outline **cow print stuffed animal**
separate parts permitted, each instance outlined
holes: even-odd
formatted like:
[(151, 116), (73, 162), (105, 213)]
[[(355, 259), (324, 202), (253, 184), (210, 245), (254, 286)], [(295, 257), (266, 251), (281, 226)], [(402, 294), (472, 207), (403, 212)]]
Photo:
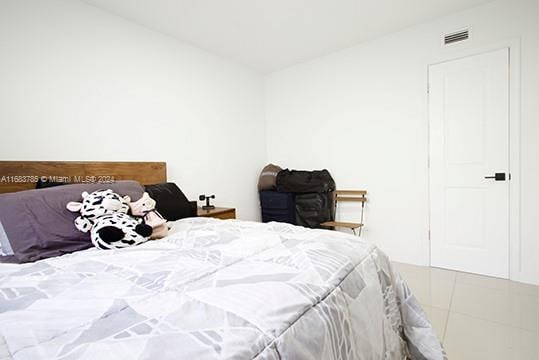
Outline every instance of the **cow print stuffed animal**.
[(127, 196), (123, 198), (128, 202), (131, 212), (129, 213), (135, 217), (142, 218), (144, 223), (152, 227), (153, 230), (150, 240), (164, 238), (168, 233), (167, 220), (155, 209), (156, 205), (156, 201), (150, 197), (146, 191), (141, 198), (135, 202), (130, 202), (130, 198)]
[(98, 190), (91, 193), (85, 192), (82, 193), (83, 202), (71, 202), (67, 204), (67, 209), (73, 212), (80, 212), (80, 216), (77, 217), (74, 222), (76, 227), (81, 231), (86, 233), (90, 231), (92, 243), (97, 247), (101, 249), (108, 249), (121, 248), (140, 244), (148, 240), (152, 232), (152, 227), (142, 223), (127, 214), (129, 206), (127, 201), (128, 197), (123, 198), (109, 189), (105, 190)]

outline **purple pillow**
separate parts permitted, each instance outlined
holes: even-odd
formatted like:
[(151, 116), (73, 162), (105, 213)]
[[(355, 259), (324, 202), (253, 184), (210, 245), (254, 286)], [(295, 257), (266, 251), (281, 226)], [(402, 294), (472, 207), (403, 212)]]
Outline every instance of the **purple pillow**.
[(13, 262), (18, 263), (29, 262), (86, 249), (92, 247), (89, 233), (82, 233), (74, 226), (74, 219), (80, 214), (71, 212), (66, 209), (66, 204), (71, 201), (81, 201), (81, 195), (83, 191), (91, 192), (101, 189), (111, 189), (122, 196), (127, 195), (134, 201), (140, 199), (144, 192), (143, 186), (135, 181), (119, 181), (109, 184), (76, 184), (4, 194), (0, 194), (0, 262)]

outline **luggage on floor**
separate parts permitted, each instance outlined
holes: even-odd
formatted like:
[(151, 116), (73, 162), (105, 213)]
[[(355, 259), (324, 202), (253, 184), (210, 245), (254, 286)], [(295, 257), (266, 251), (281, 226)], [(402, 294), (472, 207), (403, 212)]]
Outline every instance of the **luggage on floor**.
[(335, 220), (335, 209), (333, 199), (333, 192), (328, 192), (324, 193), (309, 193), (297, 194), (295, 198), (295, 202), (296, 224), (299, 225), (311, 228), (320, 228), (321, 223)]
[(327, 193), (335, 190), (335, 182), (327, 170), (306, 171), (300, 170), (292, 170), (286, 169), (279, 172), (276, 179), (276, 187), (278, 192), (303, 193)]
[(265, 222), (275, 221), (288, 223), (292, 224), (296, 224), (296, 219), (295, 196), (291, 193), (285, 193), (273, 191), (260, 191), (260, 202), (262, 213), (262, 221)]
[(282, 169), (282, 168), (276, 165), (272, 164), (268, 164), (263, 168), (259, 177), (258, 184), (258, 191), (271, 190), (275, 190), (276, 186), (276, 178), (278, 174)]

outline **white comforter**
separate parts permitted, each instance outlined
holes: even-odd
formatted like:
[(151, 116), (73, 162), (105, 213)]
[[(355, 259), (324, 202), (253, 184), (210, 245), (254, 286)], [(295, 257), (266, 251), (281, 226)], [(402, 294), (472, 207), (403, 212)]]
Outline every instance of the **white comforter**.
[(280, 223), (263, 224), (247, 222), (197, 218), (178, 221), (171, 236), (132, 248), (108, 251), (93, 249), (29, 264), (0, 266), (0, 345), (5, 341), (4, 356), (19, 359), (334, 359), (404, 359), (406, 355), (416, 359), (445, 359), (445, 354), (429, 322), (404, 283), (393, 271), (386, 257), (374, 246), (352, 236), (325, 230), (312, 230)]

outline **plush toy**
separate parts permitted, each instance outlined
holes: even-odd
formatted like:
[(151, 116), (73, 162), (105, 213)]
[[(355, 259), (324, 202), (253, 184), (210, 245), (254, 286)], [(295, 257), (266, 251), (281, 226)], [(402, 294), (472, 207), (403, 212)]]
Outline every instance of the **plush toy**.
[(142, 223), (127, 214), (129, 208), (128, 201), (129, 197), (121, 197), (110, 189), (94, 191), (90, 194), (86, 192), (82, 193), (83, 202), (71, 202), (66, 205), (67, 209), (73, 212), (80, 212), (80, 216), (75, 219), (75, 225), (80, 231), (85, 232), (90, 231), (92, 243), (97, 247), (103, 249), (123, 248), (128, 246), (137, 245), (148, 240), (152, 232), (152, 227)]
[(165, 237), (168, 233), (167, 221), (155, 208), (156, 204), (155, 200), (151, 198), (146, 191), (139, 200), (135, 202), (130, 202), (129, 196), (125, 198), (128, 201), (132, 216), (134, 216), (143, 218), (144, 223), (152, 227), (153, 230), (150, 239), (159, 239)]
[(99, 248), (104, 249), (109, 249), (122, 248), (130, 246), (138, 245), (147, 241), (153, 232), (150, 226), (140, 222), (132, 217), (124, 213), (114, 213), (99, 217), (92, 228), (91, 233), (92, 242)]

